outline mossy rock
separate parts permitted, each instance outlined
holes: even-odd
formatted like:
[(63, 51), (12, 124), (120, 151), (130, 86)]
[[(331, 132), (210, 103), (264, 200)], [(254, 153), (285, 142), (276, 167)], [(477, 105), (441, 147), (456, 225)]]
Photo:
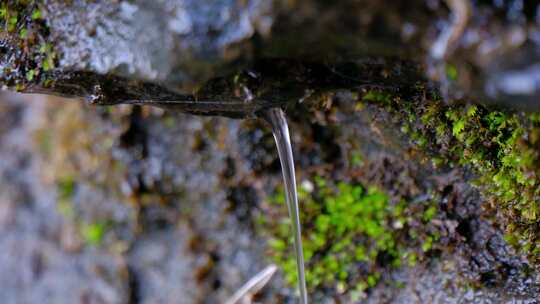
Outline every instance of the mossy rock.
[(458, 102), (452, 105), (445, 104), (435, 95), (416, 95), (425, 97), (406, 100), (399, 96), (382, 91), (369, 91), (362, 96), (362, 102), (383, 106), (400, 121), (402, 131), (414, 147), (429, 157), (435, 167), (461, 167), (475, 174), (472, 183), (478, 187), (486, 200), (485, 209), (495, 216), (506, 234), (507, 241), (529, 257), (530, 261), (536, 264), (540, 261), (540, 246), (538, 242), (540, 231), (538, 224), (540, 200), (540, 192), (538, 174), (540, 167), (540, 120), (538, 114), (508, 111), (465, 102)]

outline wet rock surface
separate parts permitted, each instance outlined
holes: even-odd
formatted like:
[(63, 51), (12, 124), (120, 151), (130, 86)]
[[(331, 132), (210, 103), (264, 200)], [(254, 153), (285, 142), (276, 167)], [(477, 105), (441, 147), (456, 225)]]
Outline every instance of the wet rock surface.
[(56, 210), (54, 191), (40, 181), (40, 166), (32, 151), (32, 130), (35, 126), (36, 113), (41, 111), (41, 106), (32, 109), (18, 100), (2, 99), (1, 119), (10, 118), (16, 128), (9, 130), (2, 128), (1, 145), (2, 154), (0, 192), (1, 210), (0, 214), (2, 229), (0, 244), (2, 251), (0, 261), (3, 302), (8, 303), (37, 303), (46, 298), (59, 303), (90, 302), (124, 303), (128, 300), (127, 272), (125, 260), (113, 252), (89, 250), (74, 250), (70, 245), (73, 231)]
[[(7, 1), (0, 11), (0, 80), (4, 89), (80, 97), (95, 107), (65, 99), (0, 95), (0, 246), (0, 290), (7, 303), (38, 303), (44, 298), (61, 303), (222, 303), (258, 271), (276, 260), (272, 244), (287, 211), (272, 203), (282, 181), (270, 129), (253, 118), (244, 121), (183, 115), (178, 112), (249, 119), (268, 107), (281, 106), (289, 112), (299, 183), (310, 189), (318, 179), (377, 187), (387, 195), (390, 207), (406, 204), (405, 218), (381, 224), (414, 262), (395, 267), (383, 249), (368, 268), (377, 278), (361, 278), (367, 267), (361, 262), (345, 284), (311, 290), (315, 301), (323, 303), (427, 303), (537, 303), (540, 290), (536, 246), (536, 204), (516, 205), (516, 198), (499, 205), (492, 183), (499, 184), (512, 199), (518, 190), (525, 197), (536, 197), (538, 139), (537, 118), (526, 113), (538, 109), (539, 7), (535, 1), (418, 1), (342, 1), (331, 5), (323, 1), (221, 1), (210, 4), (197, 1)], [(297, 299), (283, 267), (256, 298), (263, 303), (292, 303)], [(489, 105), (496, 102), (512, 109), (501, 113), (494, 108), (472, 105), (477, 102)], [(505, 177), (488, 170), (499, 167), (517, 176)], [(306, 237), (316, 234), (315, 223), (306, 223)], [(504, 157), (519, 154), (533, 163)], [(314, 264), (325, 255), (323, 249), (312, 259)], [(359, 294), (347, 283), (360, 283)], [(260, 224), (269, 218), (272, 229)]]
[[(207, 101), (251, 101), (243, 93), (245, 89), (256, 90), (234, 81), (239, 73), (249, 72), (259, 61), (280, 58), (327, 65), (330, 70), (337, 64), (352, 63), (367, 56), (398, 57), (417, 66), (431, 79), (439, 82), (444, 95), (450, 100), (472, 94), (484, 102), (496, 102), (520, 108), (534, 108), (538, 93), (537, 68), (539, 44), (538, 4), (533, 1), (475, 1), (469, 5), (463, 0), (395, 1), (340, 1), (331, 5), (318, 1), (224, 1), (208, 4), (188, 0), (147, 2), (143, 1), (51, 1), (21, 3), (11, 0), (1, 21), (7, 29), (2, 36), (2, 83), (10, 88), (28, 92), (45, 92), (82, 97), (93, 102), (162, 101), (182, 102)], [(288, 98), (290, 91), (302, 91), (310, 85), (316, 89), (318, 85), (305, 81), (297, 81), (292, 88), (288, 86), (278, 90)], [(223, 76), (233, 86), (225, 89), (206, 82)], [(264, 70), (261, 76), (270, 78), (270, 84), (276, 85), (283, 77)], [(349, 89), (356, 84), (348, 83)]]
[[(6, 228), (2, 233), (3, 263), (8, 303), (16, 303), (22, 299), (32, 303), (46, 294), (66, 303), (88, 300), (109, 303), (204, 303), (223, 302), (246, 281), (272, 261), (267, 245), (268, 235), (257, 227), (260, 216), (268, 215), (268, 198), (282, 181), (269, 129), (255, 120), (241, 121), (218, 118), (203, 118), (174, 114), (148, 107), (92, 108), (63, 101), (38, 99), (30, 102), (11, 96), (3, 96), (2, 113), (12, 127), (2, 129), (2, 153), (9, 162), (2, 162), (2, 223)], [(327, 110), (306, 113), (301, 107), (289, 110), (300, 184), (312, 180), (314, 175), (341, 180), (355, 179), (384, 189), (392, 197), (402, 197), (412, 204), (435, 197), (438, 213), (429, 224), (415, 223), (426, 230), (439, 231), (441, 237), (414, 266), (394, 268), (381, 265), (382, 280), (366, 294), (369, 303), (424, 303), (427, 299), (439, 303), (535, 303), (539, 291), (538, 274), (529, 263), (507, 244), (499, 227), (483, 209), (484, 199), (469, 183), (470, 174), (460, 169), (435, 169), (421, 160), (399, 128), (388, 124), (394, 118), (384, 107), (368, 104), (360, 111), (349, 93), (342, 92), (326, 100)], [(258, 297), (264, 303), (295, 302), (294, 294), (284, 281), (280, 272)], [(318, 290), (313, 294), (316, 300), (324, 302), (350, 301), (348, 293), (338, 294), (329, 290)], [(351, 163), (351, 153), (357, 151), (362, 155), (362, 165)], [(66, 276), (70, 277), (70, 285), (61, 284)], [(11, 272), (17, 273), (17, 280), (12, 280)]]

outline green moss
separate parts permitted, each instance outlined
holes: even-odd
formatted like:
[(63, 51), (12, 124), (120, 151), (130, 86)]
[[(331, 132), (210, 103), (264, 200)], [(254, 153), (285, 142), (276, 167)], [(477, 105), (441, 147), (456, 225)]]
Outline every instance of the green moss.
[(74, 215), (72, 200), (75, 190), (76, 184), (74, 178), (71, 176), (64, 176), (63, 178), (59, 178), (57, 182), (58, 203), (57, 204), (58, 211), (65, 217), (72, 218)]
[(426, 222), (428, 222), (432, 220), (436, 214), (437, 213), (437, 209), (436, 206), (431, 206), (425, 210), (423, 214), (423, 220)]
[[(540, 160), (540, 115), (536, 114), (511, 113), (470, 104), (447, 105), (437, 100), (427, 100), (423, 98), (412, 99), (406, 108), (394, 98), (390, 98), (391, 106), (384, 106), (402, 122), (401, 130), (416, 130), (413, 134), (408, 133), (412, 144), (429, 155), (436, 167), (460, 165), (470, 169), (477, 176), (473, 183), (478, 186), (490, 204), (485, 204), (487, 210), (492, 209), (502, 227), (507, 233), (507, 241), (529, 256), (530, 260), (536, 263), (540, 262), (540, 225), (538, 225), (540, 212), (540, 183), (538, 179)], [(428, 242), (424, 248), (430, 248)]]
[[(422, 244), (430, 243), (430, 249), (436, 239), (415, 225), (408, 225), (417, 218), (412, 214), (428, 214), (426, 220), (430, 221), (435, 215), (436, 209), (432, 209), (429, 205), (417, 204), (408, 205), (404, 200), (392, 201), (387, 194), (375, 187), (367, 187), (355, 182), (336, 182), (318, 177), (314, 177), (314, 187), (298, 189), (302, 215), (304, 251), (306, 262), (306, 278), (309, 290), (323, 289), (333, 290), (337, 293), (349, 292), (353, 295), (375, 286), (386, 270), (402, 266), (403, 261), (410, 265), (416, 262), (417, 254), (429, 249)], [(287, 216), (283, 190), (280, 189), (270, 200), (273, 205), (278, 205), (281, 211), (280, 216), (268, 216), (260, 220), (263, 231), (271, 237), (269, 244), (274, 259), (283, 269), (287, 281), (293, 286), (297, 281), (296, 264), (292, 244), (290, 222)]]
[(56, 184), (56, 209), (66, 223), (78, 232), (78, 240), (88, 246), (111, 245), (111, 243), (104, 244), (106, 234), (113, 235), (117, 224), (107, 213), (86, 212), (77, 206), (86, 205), (85, 197), (78, 195), (81, 189), (85, 189), (102, 196), (116, 202), (132, 202), (131, 197), (124, 193), (119, 186), (127, 176), (127, 165), (115, 158), (110, 150), (114, 149), (115, 139), (119, 138), (123, 131), (119, 126), (129, 116), (129, 112), (115, 111), (119, 108), (113, 108), (109, 116), (103, 117), (101, 110), (92, 111), (77, 104), (68, 103), (60, 107), (56, 107), (52, 105), (44, 110), (44, 120), (38, 124), (35, 132), (36, 148), (42, 152), (41, 156), (43, 160), (41, 173), (43, 178)]
[(103, 240), (104, 236), (106, 232), (106, 223), (95, 223), (89, 224), (83, 223), (80, 227), (80, 231), (83, 238), (85, 244), (92, 246), (97, 246), (101, 244)]
[(351, 164), (354, 166), (359, 166), (363, 164), (363, 159), (362, 154), (358, 151), (354, 151), (351, 156)]
[(458, 78), (458, 70), (456, 66), (449, 64), (447, 64), (446, 67), (446, 75), (448, 79), (452, 81), (456, 81)]
[(378, 103), (387, 104), (391, 101), (392, 95), (389, 93), (384, 91), (370, 90), (363, 96), (363, 100), (367, 102), (374, 102)]
[(40, 20), (42, 17), (41, 11), (38, 9), (34, 9), (33, 13), (32, 11), (31, 19), (34, 20)]
[(0, 37), (3, 48), (0, 55), (6, 53), (15, 55), (0, 57), (0, 64), (3, 68), (0, 72), (0, 80), (6, 85), (14, 88), (18, 91), (23, 91), (29, 83), (50, 84), (50, 79), (47, 79), (46, 72), (51, 70), (55, 67), (58, 57), (49, 40), (49, 31), (45, 22), (42, 18), (42, 13), (39, 6), (41, 2), (32, 0), (25, 1), (21, 0), (8, 0), (0, 5), (0, 28), (2, 28), (5, 34)]
[(58, 193), (59, 199), (70, 199), (73, 195), (75, 191), (75, 187), (76, 185), (74, 180), (73, 177), (63, 177), (65, 178), (59, 180), (58, 183)]

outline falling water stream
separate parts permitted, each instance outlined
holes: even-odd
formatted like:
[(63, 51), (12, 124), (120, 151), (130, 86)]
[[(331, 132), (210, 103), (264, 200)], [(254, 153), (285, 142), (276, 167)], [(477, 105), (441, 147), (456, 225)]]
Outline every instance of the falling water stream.
[(305, 278), (304, 261), (301, 234), (301, 228), (299, 214), (299, 209), (297, 196), (295, 172), (294, 162), (288, 126), (284, 112), (279, 108), (273, 108), (265, 111), (261, 117), (271, 125), (277, 148), (281, 164), (284, 182), (289, 215), (291, 219), (294, 242), (294, 246), (296, 254), (299, 288), (300, 292), (301, 304), (308, 304), (307, 292)]

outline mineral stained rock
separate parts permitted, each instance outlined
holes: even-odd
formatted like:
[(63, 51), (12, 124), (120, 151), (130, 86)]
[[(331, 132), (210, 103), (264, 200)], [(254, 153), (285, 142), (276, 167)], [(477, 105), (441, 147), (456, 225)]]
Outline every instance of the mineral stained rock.
[[(471, 6), (460, 6), (461, 1), (357, 1), (347, 0), (329, 3), (314, 0), (300, 1), (227, 0), (210, 2), (192, 0), (156, 1), (60, 1), (56, 0), (34, 1), (9, 0), (2, 5), (0, 23), (4, 29), (0, 38), (0, 81), (4, 87), (26, 92), (40, 92), (79, 97), (97, 103), (119, 103), (129, 101), (166, 101), (179, 103), (182, 111), (233, 116), (241, 116), (274, 104), (275, 100), (268, 100), (243, 82), (237, 83), (240, 74), (266, 79), (275, 99), (293, 101), (303, 97), (303, 92), (319, 88), (307, 78), (295, 79), (286, 67), (281, 73), (253, 70), (258, 61), (278, 58), (323, 64), (332, 72), (335, 65), (346, 62), (356, 69), (354, 62), (367, 56), (394, 57), (414, 62), (421, 67), (427, 62), (429, 76), (442, 84), (443, 90), (452, 93), (449, 97), (460, 97), (469, 93), (487, 100), (534, 107), (539, 93), (537, 64), (539, 57), (539, 15), (536, 1), (480, 1)], [(210, 79), (226, 81), (226, 86), (207, 85)], [(439, 44), (448, 33), (452, 34), (451, 45)], [(258, 100), (251, 106), (240, 105), (245, 101)], [(412, 80), (423, 80), (415, 76), (404, 75)], [(213, 112), (214, 104), (219, 110)], [(347, 85), (354, 88), (354, 82)]]

